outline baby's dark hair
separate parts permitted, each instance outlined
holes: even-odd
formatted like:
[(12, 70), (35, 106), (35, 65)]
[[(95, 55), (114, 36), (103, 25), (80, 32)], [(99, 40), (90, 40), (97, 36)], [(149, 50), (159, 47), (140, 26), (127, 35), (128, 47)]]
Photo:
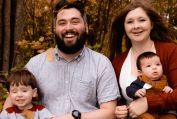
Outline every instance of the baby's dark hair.
[(10, 90), (10, 86), (14, 86), (14, 85), (18, 86), (20, 85), (31, 86), (32, 88), (33, 89), (38, 88), (36, 79), (33, 74), (26, 69), (18, 69), (20, 70), (16, 70), (10, 73), (7, 79), (7, 88), (8, 92)]
[(84, 4), (80, 1), (82, 0), (60, 0), (56, 5), (54, 11), (54, 17), (56, 18), (59, 11), (63, 9), (67, 9), (74, 8), (78, 10), (81, 14), (81, 15), (86, 23), (87, 21), (86, 14), (84, 10)]
[(141, 65), (141, 60), (147, 58), (151, 58), (155, 56), (158, 56), (159, 57), (156, 53), (148, 51), (149, 52), (145, 52), (139, 55), (137, 59), (136, 65), (138, 70), (142, 70)]

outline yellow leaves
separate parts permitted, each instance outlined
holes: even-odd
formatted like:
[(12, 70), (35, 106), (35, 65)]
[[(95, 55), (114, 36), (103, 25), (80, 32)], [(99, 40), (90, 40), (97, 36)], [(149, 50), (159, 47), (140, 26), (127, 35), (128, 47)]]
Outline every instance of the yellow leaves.
[(28, 41), (24, 39), (20, 41), (17, 41), (16, 44), (22, 49), (27, 49), (28, 47), (29, 41)]
[(93, 3), (96, 3), (96, 0), (89, 0)]
[(44, 41), (44, 37), (40, 37), (39, 40), (41, 42), (43, 42)]
[(49, 4), (53, 4), (51, 3), (55, 4), (59, 1), (57, 0), (47, 0), (48, 5)]
[(32, 41), (31, 46), (32, 49), (41, 49), (42, 47), (41, 43), (39, 42), (41, 41)]
[(37, 17), (42, 17), (42, 13), (40, 9), (35, 9), (35, 13), (34, 16)]
[(48, 1), (44, 0), (35, 0), (33, 4), (33, 8), (34, 6), (33, 10), (34, 14), (33, 13), (34, 17), (39, 18), (43, 18), (45, 14), (46, 15), (49, 15), (49, 13), (52, 13), (54, 3), (57, 1), (53, 0), (46, 0)]
[(19, 41), (18, 40), (16, 44), (22, 49), (29, 49), (38, 50), (36, 51), (40, 53), (44, 51), (45, 51), (45, 49), (47, 45), (45, 42), (45, 40), (43, 36), (42, 36), (37, 40), (39, 41), (31, 41), (31, 42), (24, 39)]
[(44, 8), (44, 11), (47, 12), (51, 9), (46, 5)]

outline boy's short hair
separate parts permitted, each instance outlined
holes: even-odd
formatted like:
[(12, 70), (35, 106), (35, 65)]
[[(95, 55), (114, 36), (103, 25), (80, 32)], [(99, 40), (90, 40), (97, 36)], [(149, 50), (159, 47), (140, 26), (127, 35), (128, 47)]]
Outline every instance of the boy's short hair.
[(56, 5), (54, 11), (54, 17), (56, 18), (59, 11), (61, 11), (63, 9), (67, 9), (74, 8), (78, 10), (81, 14), (81, 15), (86, 23), (87, 19), (86, 18), (86, 14), (84, 10), (84, 4), (80, 1), (82, 0), (60, 0)]
[(151, 58), (155, 56), (158, 56), (159, 57), (156, 53), (148, 51), (149, 52), (145, 52), (139, 55), (137, 59), (136, 65), (138, 70), (142, 70), (141, 65), (141, 60), (147, 58)]
[(8, 92), (10, 90), (10, 86), (14, 86), (14, 85), (18, 86), (20, 85), (31, 86), (32, 88), (33, 89), (38, 88), (36, 79), (33, 74), (26, 69), (18, 69), (20, 70), (16, 70), (10, 73), (7, 79), (7, 88)]

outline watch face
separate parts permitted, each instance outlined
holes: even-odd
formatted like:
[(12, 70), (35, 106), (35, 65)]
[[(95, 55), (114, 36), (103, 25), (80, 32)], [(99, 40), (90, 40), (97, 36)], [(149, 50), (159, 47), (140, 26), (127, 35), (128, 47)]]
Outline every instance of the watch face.
[(81, 113), (77, 110), (73, 110), (72, 112), (72, 116), (76, 119), (80, 119), (81, 117)]

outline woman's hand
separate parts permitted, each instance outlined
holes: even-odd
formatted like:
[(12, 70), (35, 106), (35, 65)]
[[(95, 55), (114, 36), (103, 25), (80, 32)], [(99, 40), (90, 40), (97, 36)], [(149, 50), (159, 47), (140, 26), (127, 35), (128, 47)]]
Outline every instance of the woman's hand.
[(140, 98), (131, 102), (128, 107), (129, 111), (129, 116), (133, 118), (134, 118), (142, 114), (148, 110), (148, 106), (146, 97), (142, 97), (144, 98)]
[(127, 117), (128, 113), (128, 109), (126, 105), (121, 105), (123, 106), (117, 106), (115, 112), (117, 118), (120, 119), (125, 119), (123, 118)]

